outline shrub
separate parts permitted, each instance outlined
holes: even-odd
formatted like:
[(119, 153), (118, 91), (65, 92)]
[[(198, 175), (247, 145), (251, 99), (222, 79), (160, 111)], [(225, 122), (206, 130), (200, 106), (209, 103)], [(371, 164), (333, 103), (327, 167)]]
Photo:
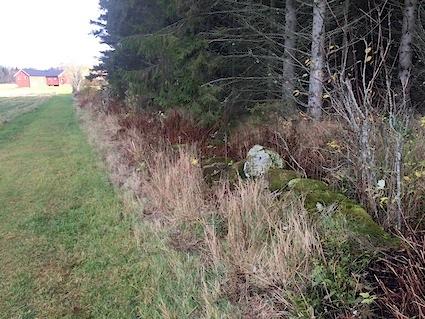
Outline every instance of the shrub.
[[(206, 317), (223, 317), (221, 311), (239, 312), (235, 308), (241, 308), (241, 315), (250, 315), (260, 318), (267, 318), (295, 316), (302, 318), (336, 318), (369, 317), (376, 302), (376, 293), (370, 286), (378, 281), (365, 278), (367, 264), (374, 258), (352, 248), (351, 242), (354, 236), (350, 234), (344, 220), (332, 218), (334, 207), (325, 207), (320, 218), (314, 218), (305, 211), (303, 199), (291, 195), (283, 196), (270, 193), (262, 180), (241, 182), (237, 187), (229, 187), (225, 181), (217, 183), (212, 190), (205, 185), (199, 163), (205, 158), (219, 156), (237, 160), (245, 157), (247, 151), (255, 144), (260, 144), (278, 151), (290, 166), (309, 176), (323, 179), (353, 196), (361, 196), (355, 168), (350, 161), (350, 134), (338, 122), (331, 120), (313, 124), (301, 118), (293, 121), (278, 120), (264, 125), (243, 125), (234, 129), (227, 135), (213, 127), (203, 128), (184, 112), (175, 110), (165, 113), (122, 111), (117, 112), (94, 108), (102, 125), (110, 127), (110, 135), (116, 145), (113, 149), (121, 154), (119, 161), (122, 172), (117, 172), (121, 184), (123, 176), (131, 176), (133, 189), (139, 199), (146, 197), (148, 201), (145, 213), (167, 225), (173, 247), (191, 253), (203, 251), (204, 312)], [(423, 276), (421, 262), (423, 247), (415, 241), (402, 262), (387, 255), (388, 264), (381, 264), (382, 273), (375, 272), (381, 287), (379, 304), (385, 314), (404, 313), (406, 318), (417, 310), (406, 309), (406, 299), (397, 299), (392, 284), (397, 283), (397, 292), (404, 293), (421, 306), (420, 287), (414, 285), (414, 276)], [(422, 126), (417, 121), (405, 159), (413, 164), (406, 166), (405, 175), (406, 196), (402, 199), (412, 214), (406, 217), (417, 218), (423, 204), (423, 145), (424, 135)], [(378, 135), (374, 141), (378, 154), (384, 155), (383, 139)], [(410, 272), (399, 272), (397, 267), (412, 266)], [(122, 169), (124, 159), (131, 170)], [(386, 281), (393, 268), (397, 271), (390, 279)]]

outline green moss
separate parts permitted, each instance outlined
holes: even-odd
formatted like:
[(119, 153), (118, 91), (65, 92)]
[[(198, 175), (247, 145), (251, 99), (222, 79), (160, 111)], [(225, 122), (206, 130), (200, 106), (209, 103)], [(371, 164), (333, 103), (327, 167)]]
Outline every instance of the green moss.
[(370, 242), (373, 246), (380, 246), (387, 247), (396, 245), (397, 241), (372, 219), (372, 218), (362, 206), (354, 202), (342, 194), (331, 190), (327, 184), (321, 181), (310, 179), (304, 179), (298, 178), (290, 181), (288, 185), (290, 189), (305, 196), (305, 208), (311, 212), (318, 213), (318, 203), (324, 206), (336, 205), (336, 209), (335, 218), (342, 218), (346, 219), (349, 230), (356, 234), (362, 235), (359, 240), (365, 239)]
[(295, 171), (276, 168), (271, 168), (273, 169), (270, 169), (267, 175), (267, 179), (269, 183), (269, 188), (271, 192), (283, 190), (287, 187), (289, 182), (292, 180), (299, 178), (299, 174)]
[(336, 204), (339, 205), (347, 200), (347, 197), (342, 194), (333, 191), (329, 189), (325, 190), (316, 190), (309, 192), (305, 192), (301, 190), (296, 191), (305, 194), (306, 198), (306, 207), (309, 209), (316, 209), (317, 203), (319, 203), (324, 206), (328, 206)]
[(324, 182), (312, 179), (297, 178), (292, 180), (288, 183), (289, 188), (297, 192), (307, 193), (315, 191), (322, 191), (329, 190), (329, 186), (325, 183)]
[(347, 199), (347, 201), (343, 202), (339, 210), (340, 214), (346, 219), (349, 227), (353, 232), (358, 233), (364, 236), (371, 242), (375, 245), (382, 246), (397, 246), (399, 243), (397, 239), (385, 231), (382, 227), (377, 224), (362, 206), (351, 201)]

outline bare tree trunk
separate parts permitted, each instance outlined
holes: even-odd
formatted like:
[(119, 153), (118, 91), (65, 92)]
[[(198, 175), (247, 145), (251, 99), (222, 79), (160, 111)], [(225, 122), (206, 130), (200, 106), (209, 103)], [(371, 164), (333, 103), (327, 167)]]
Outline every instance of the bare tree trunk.
[(345, 0), (344, 7), (344, 17), (343, 38), (343, 51), (342, 60), (341, 73), (341, 77), (343, 80), (346, 76), (347, 69), (348, 65), (348, 61), (350, 48), (349, 39), (349, 16), (350, 4), (350, 0)]
[(396, 207), (396, 227), (401, 230), (402, 224), (403, 213), (402, 200), (402, 182), (401, 184), (402, 177), (401, 172), (402, 174), (403, 157), (402, 159), (404, 140), (401, 134), (398, 134), (396, 138), (395, 155), (394, 166), (394, 170), (396, 182), (396, 188), (394, 196)]
[(410, 80), (412, 68), (412, 47), (413, 35), (415, 27), (416, 14), (417, 6), (417, 0), (405, 0), (403, 20), (402, 36), (400, 44), (399, 61), (399, 77), (402, 85), (403, 95), (403, 103), (410, 105)]
[(323, 93), (324, 65), (324, 53), (325, 31), (326, 0), (314, 0), (313, 11), (313, 24), (312, 37), (311, 60), (311, 65), (309, 90), (308, 110), (315, 120), (319, 120), (322, 114), (322, 108), (323, 102), (322, 97)]
[(361, 159), (361, 170), (362, 176), (363, 186), (367, 195), (368, 201), (367, 206), (374, 214), (378, 219), (378, 208), (374, 196), (374, 190), (376, 186), (376, 181), (377, 181), (375, 169), (376, 169), (376, 165), (375, 158), (372, 145), (371, 144), (371, 132), (372, 128), (368, 118), (364, 118), (360, 126), (359, 139), (359, 148)]
[(285, 103), (289, 108), (293, 108), (295, 105), (293, 95), (294, 90), (295, 86), (294, 84), (295, 78), (295, 64), (294, 59), (296, 44), (296, 33), (297, 18), (296, 13), (295, 0), (286, 0), (285, 28), (285, 46), (283, 68), (283, 98)]
[[(270, 59), (267, 64), (267, 84), (268, 90), (267, 95), (270, 100), (274, 100), (275, 98), (275, 94), (273, 91), (274, 84), (273, 73), (273, 63)], [(276, 18), (276, 9), (275, 11), (276, 5), (276, 1), (274, 0), (270, 0), (270, 19), (273, 20)], [(268, 52), (268, 56), (273, 56), (273, 50), (270, 48)]]

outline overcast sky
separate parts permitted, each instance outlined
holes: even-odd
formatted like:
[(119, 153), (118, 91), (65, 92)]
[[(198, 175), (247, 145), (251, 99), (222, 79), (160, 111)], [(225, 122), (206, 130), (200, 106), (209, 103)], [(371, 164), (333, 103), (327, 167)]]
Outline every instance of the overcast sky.
[(97, 40), (91, 35), (90, 19), (95, 19), (99, 16), (98, 0), (0, 0), (0, 65), (13, 66), (20, 68), (28, 67), (43, 68), (54, 67), (68, 63), (90, 65), (95, 63), (101, 47)]

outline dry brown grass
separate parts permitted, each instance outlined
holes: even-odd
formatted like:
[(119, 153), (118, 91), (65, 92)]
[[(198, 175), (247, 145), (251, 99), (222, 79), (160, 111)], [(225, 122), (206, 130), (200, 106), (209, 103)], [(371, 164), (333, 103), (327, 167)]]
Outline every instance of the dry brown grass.
[(374, 264), (373, 269), (375, 273), (375, 277), (380, 287), (379, 292), (380, 296), (379, 303), (382, 313), (382, 317), (401, 319), (416, 318), (425, 318), (425, 232), (420, 232), (414, 233), (412, 231), (409, 237), (401, 236), (405, 249), (402, 251), (392, 252), (388, 253)]
[(308, 215), (301, 201), (292, 197), (283, 203), (267, 190), (263, 181), (255, 181), (247, 183), (241, 183), (233, 192), (227, 189), (221, 190), (217, 196), (219, 205), (217, 214), (225, 221), (226, 233), (222, 239), (216, 228), (209, 223), (205, 223), (205, 237), (208, 257), (216, 269), (226, 268), (226, 275), (222, 285), (223, 292), (230, 297), (233, 302), (244, 305), (246, 312), (251, 314), (253, 318), (278, 318), (294, 311), (292, 295), (302, 295), (313, 265), (313, 261), (321, 257), (321, 247), (318, 235), (313, 226), (308, 219)]
[(102, 157), (105, 165), (109, 173), (108, 176), (112, 184), (121, 190), (126, 204), (134, 209), (135, 203), (140, 203), (136, 209), (143, 212), (143, 196), (140, 183), (141, 179), (141, 174), (134, 165), (130, 165), (127, 156), (128, 143), (131, 143), (131, 140), (125, 140), (117, 138), (120, 127), (118, 123), (119, 119), (118, 114), (98, 112), (87, 109), (76, 109), (81, 123), (87, 134), (90, 144), (94, 145), (96, 149)]
[(155, 153), (152, 160), (146, 162), (147, 177), (143, 184), (143, 189), (149, 201), (150, 208), (160, 212), (169, 222), (185, 222), (189, 223), (200, 219), (206, 206), (203, 195), (205, 186), (202, 176), (202, 171), (198, 163), (199, 162), (197, 152), (192, 148), (183, 148), (176, 152), (169, 149), (162, 150)]
[(242, 182), (235, 188), (221, 182), (214, 191), (206, 187), (199, 164), (201, 156), (195, 146), (185, 145), (173, 146), (164, 139), (158, 143), (152, 143), (153, 135), (135, 127), (123, 128), (120, 124), (120, 114), (114, 113), (95, 112), (90, 115), (96, 117), (85, 127), (92, 131), (89, 135), (94, 136), (94, 143), (104, 149), (105, 158), (111, 173), (111, 180), (118, 186), (127, 190), (134, 197), (144, 203), (142, 216), (154, 222), (156, 229), (169, 232), (171, 247), (188, 253), (201, 252), (205, 270), (201, 280), (204, 284), (203, 307), (202, 312), (205, 318), (222, 318), (224, 313), (235, 310), (224, 310), (217, 306), (217, 300), (224, 298), (231, 301), (243, 318), (278, 318), (295, 313), (301, 301), (303, 310), (309, 309), (308, 301), (303, 302), (307, 287), (311, 287), (312, 271), (316, 261), (322, 260), (323, 256), (319, 235), (309, 218), (301, 199), (289, 196), (283, 200), (268, 191), (264, 181)]

